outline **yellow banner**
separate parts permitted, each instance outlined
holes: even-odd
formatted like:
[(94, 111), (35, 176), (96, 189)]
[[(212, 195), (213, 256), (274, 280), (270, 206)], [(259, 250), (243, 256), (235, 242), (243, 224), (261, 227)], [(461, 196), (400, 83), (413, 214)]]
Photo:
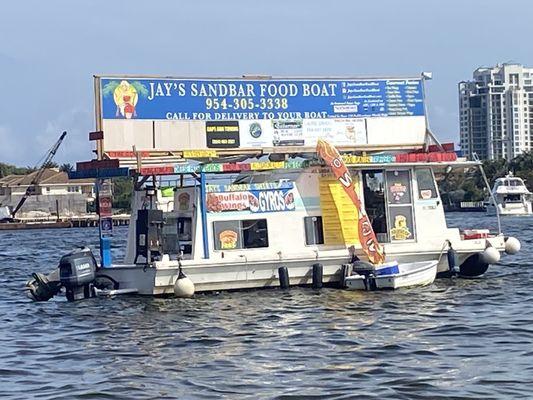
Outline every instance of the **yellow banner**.
[(215, 150), (184, 150), (183, 153), (183, 157), (186, 158), (213, 158), (217, 157), (217, 151)]

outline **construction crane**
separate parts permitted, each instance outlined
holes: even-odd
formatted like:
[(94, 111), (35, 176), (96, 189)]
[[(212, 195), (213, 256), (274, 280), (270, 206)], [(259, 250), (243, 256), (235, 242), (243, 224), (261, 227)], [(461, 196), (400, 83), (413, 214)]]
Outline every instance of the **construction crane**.
[(67, 133), (65, 130), (57, 141), (48, 152), (46, 156), (44, 161), (35, 175), (30, 184), (27, 188), (23, 196), (17, 205), (13, 210), (11, 214), (12, 218), (15, 218), (16, 213), (18, 212), (25, 202), (29, 196), (35, 192), (35, 188), (39, 183), (47, 167), (53, 158)]

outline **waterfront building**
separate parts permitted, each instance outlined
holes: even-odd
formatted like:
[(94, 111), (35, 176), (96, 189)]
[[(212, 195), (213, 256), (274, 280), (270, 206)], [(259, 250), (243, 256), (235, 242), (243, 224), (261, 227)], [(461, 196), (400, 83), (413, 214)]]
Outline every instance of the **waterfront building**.
[[(45, 170), (39, 184), (35, 186), (35, 191), (26, 201), (17, 215), (23, 216), (29, 213), (56, 214), (58, 210), (61, 215), (78, 215), (87, 213), (87, 204), (93, 202), (95, 197), (94, 183), (94, 179), (69, 180), (67, 172), (61, 172), (56, 169), (49, 168)], [(0, 206), (16, 207), (18, 203), (27, 190), (38, 171), (25, 175), (9, 175), (0, 179)]]
[(533, 149), (533, 68), (527, 68), (519, 64), (507, 63), (493, 67), (481, 67), (475, 70), (471, 81), (463, 81), (458, 83), (459, 101), (460, 145), (464, 154), (471, 156), (474, 152), (482, 159), (495, 159), (502, 158), (511, 159), (524, 152)]

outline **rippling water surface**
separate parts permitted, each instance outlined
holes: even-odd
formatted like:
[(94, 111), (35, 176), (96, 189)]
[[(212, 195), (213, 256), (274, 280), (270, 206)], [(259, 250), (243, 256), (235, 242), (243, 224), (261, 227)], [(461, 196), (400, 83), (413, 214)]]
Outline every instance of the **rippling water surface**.
[[(193, 299), (121, 297), (68, 303), (62, 296), (45, 303), (31, 303), (20, 289), (33, 271), (48, 272), (57, 262), (60, 255), (80, 244), (97, 245), (97, 230), (78, 229), (0, 232), (0, 399), (106, 399), (241, 398), (257, 399), (336, 398), (340, 399), (359, 398), (437, 399), (462, 398), (492, 399), (533, 397), (533, 312), (531, 243), (533, 218), (507, 218), (502, 220), (505, 232), (521, 238), (523, 251), (515, 256), (505, 256), (479, 280), (439, 280), (429, 287), (386, 292), (361, 293), (327, 289), (292, 288), (288, 291), (268, 290), (198, 295)], [(482, 214), (448, 214), (449, 225), (467, 227), (495, 226), (495, 220)], [(120, 230), (113, 250), (117, 258), (121, 253), (127, 231)]]

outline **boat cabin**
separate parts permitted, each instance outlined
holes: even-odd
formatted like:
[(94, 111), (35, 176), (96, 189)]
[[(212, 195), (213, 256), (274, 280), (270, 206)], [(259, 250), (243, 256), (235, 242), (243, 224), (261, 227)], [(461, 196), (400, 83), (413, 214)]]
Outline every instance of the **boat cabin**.
[[(358, 214), (356, 208), (330, 171), (322, 166), (294, 169), (260, 170), (250, 171), (242, 164), (244, 170), (236, 174), (205, 174), (204, 179), (156, 179), (156, 189), (152, 183), (135, 193), (134, 208), (131, 223), (126, 264), (143, 261), (137, 257), (136, 245), (139, 241), (136, 232), (138, 210), (156, 209), (161, 211), (163, 220), (162, 233), (162, 252), (172, 258), (182, 254), (183, 260), (237, 260), (247, 257), (258, 259), (267, 258), (314, 256), (320, 252), (352, 248), (358, 256), (363, 257), (358, 236)], [(416, 164), (353, 165), (349, 168), (358, 194), (362, 201), (378, 240), (386, 249), (419, 242), (433, 245), (435, 241), (442, 242), (442, 232), (447, 229), (442, 205), (431, 165), (422, 163)]]

